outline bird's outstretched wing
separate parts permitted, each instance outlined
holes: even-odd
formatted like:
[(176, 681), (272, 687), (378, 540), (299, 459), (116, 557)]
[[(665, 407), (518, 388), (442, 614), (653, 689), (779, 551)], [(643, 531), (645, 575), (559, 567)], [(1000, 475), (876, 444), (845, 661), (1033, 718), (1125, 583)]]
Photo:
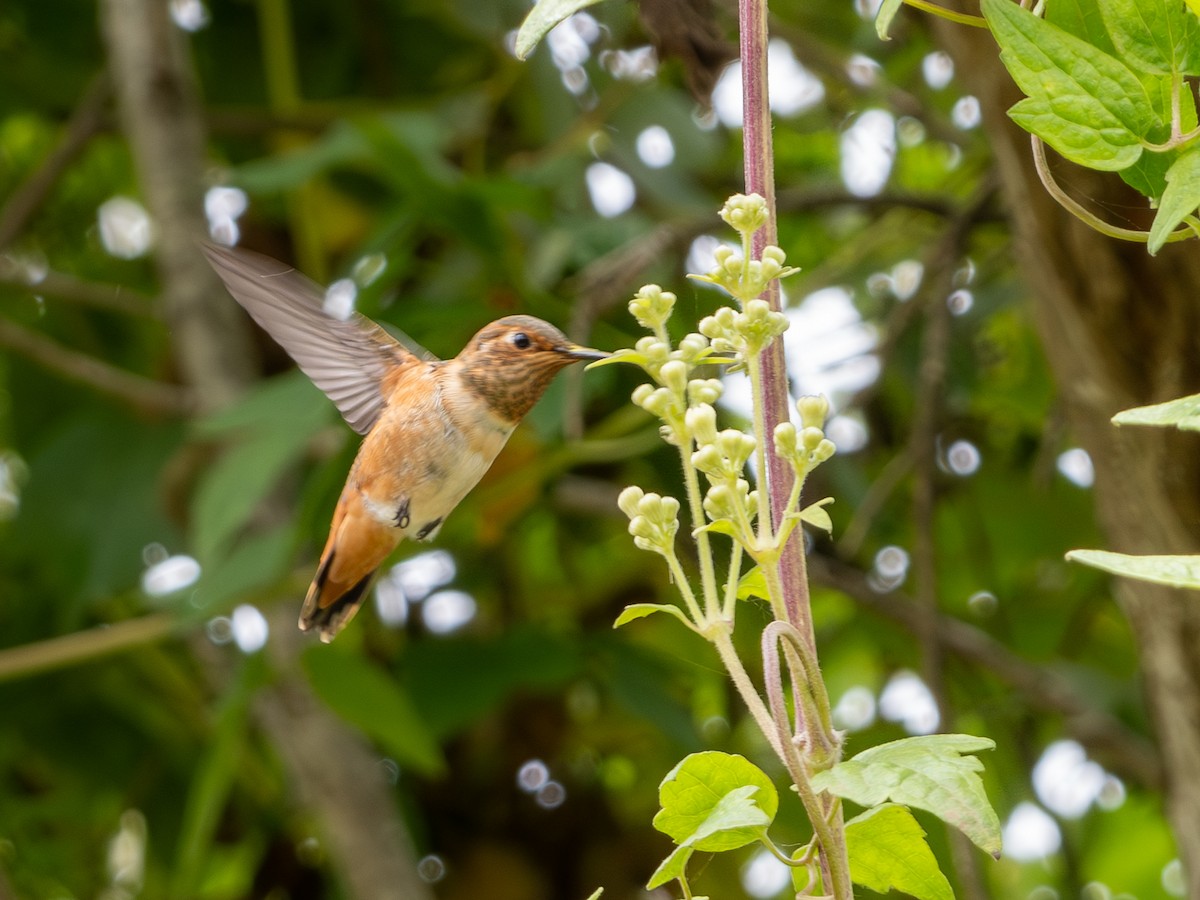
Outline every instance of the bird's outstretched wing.
[(269, 257), (246, 250), (202, 243), (202, 249), (229, 292), (262, 328), (289, 353), (303, 372), (333, 401), (349, 425), (360, 434), (367, 434), (387, 401), (383, 391), (383, 377), (395, 368), (422, 364), (422, 358), (434, 359), (428, 352), (410, 349), (374, 322), (355, 312), (343, 320), (325, 312), (325, 290), (295, 269)]

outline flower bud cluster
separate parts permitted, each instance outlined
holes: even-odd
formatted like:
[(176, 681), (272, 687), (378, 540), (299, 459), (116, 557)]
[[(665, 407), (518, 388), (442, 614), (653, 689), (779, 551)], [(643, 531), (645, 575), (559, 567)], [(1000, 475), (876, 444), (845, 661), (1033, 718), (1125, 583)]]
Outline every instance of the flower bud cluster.
[(692, 465), (706, 476), (711, 485), (703, 502), (705, 511), (711, 521), (730, 519), (740, 526), (752, 521), (758, 494), (750, 490), (749, 483), (743, 476), (746, 463), (753, 454), (756, 446), (755, 438), (736, 429), (717, 431), (715, 410), (709, 404), (701, 404), (687, 411), (687, 424), (697, 446), (691, 457)]
[(629, 303), (629, 310), (641, 326), (657, 333), (663, 329), (672, 312), (676, 299), (676, 294), (661, 289), (658, 285), (644, 285)]
[(762, 196), (756, 193), (746, 194), (736, 194), (727, 199), (719, 213), (722, 220), (743, 235), (748, 236), (760, 229), (768, 220), (768, 212), (767, 203)]
[(776, 337), (784, 333), (789, 326), (789, 320), (780, 312), (771, 310), (767, 302), (760, 299), (753, 299), (746, 303), (743, 311), (739, 312), (729, 307), (721, 307), (713, 315), (703, 318), (699, 325), (701, 334), (710, 339), (712, 350), (722, 353), (733, 352), (742, 355), (744, 359), (760, 352)]
[(761, 295), (771, 281), (796, 273), (798, 269), (784, 265), (787, 256), (781, 248), (771, 244), (763, 249), (761, 259), (745, 259), (729, 247), (722, 245), (714, 251), (715, 267), (706, 274), (690, 276), (695, 279), (717, 285), (744, 303)]
[(628, 530), (638, 548), (670, 556), (674, 554), (674, 543), (678, 528), (679, 501), (672, 497), (663, 497), (656, 493), (646, 493), (636, 485), (624, 489), (618, 497), (618, 506), (630, 519)]
[(837, 448), (825, 435), (822, 427), (829, 410), (828, 401), (822, 396), (801, 397), (797, 404), (801, 419), (801, 428), (797, 429), (793, 423), (785, 422), (775, 426), (774, 441), (776, 455), (790, 462), (798, 477), (803, 477), (834, 454)]

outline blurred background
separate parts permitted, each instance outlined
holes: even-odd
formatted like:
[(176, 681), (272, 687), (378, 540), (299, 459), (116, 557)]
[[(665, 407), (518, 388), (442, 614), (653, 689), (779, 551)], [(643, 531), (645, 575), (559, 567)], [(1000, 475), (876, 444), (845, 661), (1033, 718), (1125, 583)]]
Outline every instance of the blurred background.
[[(779, 773), (708, 646), (664, 616), (611, 630), (623, 605), (675, 597), (658, 557), (634, 549), (614, 499), (624, 485), (679, 494), (676, 454), (627, 397), (639, 380), (622, 366), (564, 373), (431, 546), (404, 543), (359, 617), (330, 647), (300, 637), (293, 625), (357, 442), (331, 405), (223, 293), (193, 244), (201, 232), (282, 258), (445, 358), (488, 320), (517, 311), (543, 316), (592, 347), (628, 347), (640, 335), (624, 304), (647, 281), (678, 292), (677, 338), (725, 300), (683, 274), (705, 270), (727, 233), (715, 212), (742, 185), (736, 12), (729, 3), (673, 0), (599, 4), (568, 19), (522, 64), (509, 51), (527, 5), (517, 1), (9, 0), (0, 9), (0, 885), (0, 898), (469, 898), (635, 898), (671, 843), (651, 827), (660, 780), (684, 754), (709, 747), (740, 753)], [(1197, 390), (1196, 254), (1172, 244), (1156, 259), (1085, 231), (1047, 200), (1031, 174), (1027, 139), (1003, 118), (1014, 96), (987, 34), (902, 13), (887, 44), (875, 37), (870, 0), (773, 4), (771, 71), (782, 247), (803, 273), (787, 281), (789, 371), (796, 393), (827, 393), (839, 454), (816, 473), (807, 497), (833, 496), (834, 537), (809, 536), (820, 660), (850, 753), (909, 734), (959, 730), (995, 739), (984, 779), (1005, 828), (1005, 858), (988, 860), (918, 812), (959, 898), (1185, 897), (1188, 871), (1200, 868), (1200, 731), (1192, 606), (1162, 588), (1119, 586), (1062, 558), (1074, 546), (1186, 553), (1200, 523), (1196, 440), (1114, 431), (1106, 419), (1119, 409)], [(790, 896), (788, 872), (768, 855), (752, 848), (711, 859), (692, 884), (715, 898)], [(1058, 176), (1079, 199), (1136, 228), (1147, 216), (1118, 185), (1060, 163)], [(784, 802), (774, 837), (789, 849), (810, 837), (797, 804)], [(748, 602), (737, 633), (753, 672), (765, 609)], [(730, 378), (723, 412), (735, 424), (747, 413), (745, 386)]]

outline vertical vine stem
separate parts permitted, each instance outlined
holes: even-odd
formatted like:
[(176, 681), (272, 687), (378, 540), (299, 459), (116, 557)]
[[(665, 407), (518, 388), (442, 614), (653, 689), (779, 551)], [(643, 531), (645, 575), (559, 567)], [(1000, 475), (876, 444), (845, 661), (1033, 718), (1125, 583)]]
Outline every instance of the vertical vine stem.
[[(744, 176), (747, 194), (756, 192), (766, 200), (768, 215), (766, 224), (753, 235), (753, 251), (759, 257), (764, 247), (778, 244), (772, 136), (767, 83), (767, 0), (739, 0), (740, 51), (742, 67)], [(787, 378), (782, 341), (771, 341), (755, 362), (763, 388), (763, 402), (756, 410), (756, 428), (763, 441), (769, 440), (777, 425), (790, 419)], [(815, 650), (801, 533), (797, 528), (787, 543), (780, 561), (788, 620)], [(777, 530), (782, 522), (794, 475), (789, 464), (772, 453), (767, 453), (767, 474), (759, 476), (769, 493), (773, 521)], [(762, 296), (774, 311), (782, 308), (778, 281), (773, 279)]]
[[(740, 53), (742, 68), (744, 176), (747, 195), (757, 193), (765, 199), (768, 214), (766, 224), (753, 235), (752, 253), (759, 259), (766, 245), (778, 245), (772, 136), (767, 73), (768, 37), (766, 0), (739, 0)], [(822, 867), (827, 878), (825, 888), (840, 900), (853, 897), (840, 804), (816, 796), (810, 785), (807, 766), (794, 740), (785, 738), (787, 718), (779, 703), (784, 720), (772, 723), (783, 733), (766, 734), (773, 744), (782, 741), (782, 756), (809, 815), (820, 847)], [(816, 665), (816, 648), (810, 606), (802, 528), (794, 529), (779, 557), (778, 587), (783, 603), (774, 607), (786, 617), (800, 659), (813, 665), (804, 675), (817, 681), (806, 686), (819, 698), (825, 694)], [(789, 392), (782, 340), (772, 341), (753, 363), (752, 380), (762, 387), (755, 408), (755, 429), (760, 443), (770, 442), (778, 425), (790, 420)], [(759, 490), (769, 492), (773, 531), (778, 534), (790, 507), (795, 476), (789, 462), (772, 451), (766, 453), (766, 469), (759, 472)], [(782, 310), (779, 281), (771, 280), (762, 296), (774, 312)], [(764, 677), (779, 680), (782, 674), (777, 663)], [(814, 734), (798, 736), (812, 748)], [(810, 722), (808, 730), (823, 730), (818, 722)], [(756, 711), (756, 719), (769, 710)], [(726, 652), (720, 653), (729, 666)], [(763, 705), (756, 692), (753, 698)]]

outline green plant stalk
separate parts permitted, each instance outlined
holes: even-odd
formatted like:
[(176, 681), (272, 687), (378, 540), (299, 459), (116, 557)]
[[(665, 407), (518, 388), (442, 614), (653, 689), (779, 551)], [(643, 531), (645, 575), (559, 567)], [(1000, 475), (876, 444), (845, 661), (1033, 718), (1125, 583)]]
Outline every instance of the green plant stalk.
[(672, 547), (672, 552), (664, 555), (670, 572), (678, 587), (680, 593), (697, 628), (703, 628), (705, 618), (696, 600), (686, 575)]
[(728, 570), (724, 603), (722, 613), (724, 619), (729, 622), (731, 629), (735, 620), (738, 587), (743, 549), (742, 545), (739, 541), (733, 540)]
[[(755, 428), (758, 431), (755, 450), (756, 469), (758, 480), (758, 544), (760, 548), (773, 545), (775, 532), (772, 521), (768, 472), (767, 435), (761, 412), (765, 406), (763, 382), (763, 374), (756, 357), (748, 361), (747, 367), (752, 391), (752, 402), (756, 417)], [(777, 339), (770, 343), (783, 343)]]
[[(690, 518), (693, 528), (699, 527), (706, 522), (699, 482), (699, 475), (691, 460), (695, 442), (682, 426), (674, 431), (680, 439), (679, 446), (680, 456), (685, 478)], [(701, 571), (701, 586), (704, 603), (704, 619), (710, 621), (714, 620), (720, 612), (714, 562), (711, 542), (707, 532), (701, 532), (695, 536)], [(698, 618), (697, 624), (703, 626), (703, 621)]]

